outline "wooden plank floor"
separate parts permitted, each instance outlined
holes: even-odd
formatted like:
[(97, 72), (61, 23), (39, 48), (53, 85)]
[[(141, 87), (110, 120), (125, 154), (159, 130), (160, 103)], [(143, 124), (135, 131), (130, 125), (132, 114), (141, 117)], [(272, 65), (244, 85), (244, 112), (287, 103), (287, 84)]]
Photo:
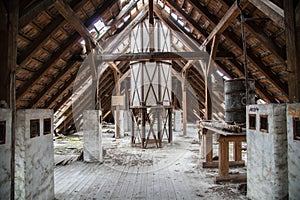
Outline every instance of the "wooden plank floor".
[(59, 166), (55, 168), (55, 196), (56, 200), (69, 199), (134, 199), (199, 199), (246, 199), (246, 197), (233, 190), (237, 187), (233, 185), (215, 185), (212, 178), (209, 174), (218, 172), (212, 170), (208, 171), (201, 168), (201, 164), (199, 160), (199, 145), (192, 142), (196, 139), (192, 137), (176, 137), (172, 145), (164, 143), (164, 147), (160, 149), (154, 148), (144, 149), (130, 147), (129, 139), (120, 139), (116, 140), (104, 137), (104, 147), (106, 151), (105, 160), (104, 164), (94, 163), (88, 163), (77, 161), (65, 166)]

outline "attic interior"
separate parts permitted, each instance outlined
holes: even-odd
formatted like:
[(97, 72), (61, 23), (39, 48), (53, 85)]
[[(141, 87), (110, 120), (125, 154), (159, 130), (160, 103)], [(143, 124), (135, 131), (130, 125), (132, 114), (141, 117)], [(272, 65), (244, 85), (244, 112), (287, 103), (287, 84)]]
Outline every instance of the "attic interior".
[(3, 76), (0, 81), (0, 199), (221, 199), (300, 199), (300, 60), (300, 1), (262, 0), (46, 0), (42, 1), (32, 0), (0, 0), (0, 72)]

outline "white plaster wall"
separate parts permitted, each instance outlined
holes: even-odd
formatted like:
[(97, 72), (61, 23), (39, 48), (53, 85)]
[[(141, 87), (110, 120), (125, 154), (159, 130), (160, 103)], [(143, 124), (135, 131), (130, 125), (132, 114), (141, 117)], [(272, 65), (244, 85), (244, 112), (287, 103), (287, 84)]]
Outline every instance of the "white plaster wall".
[(102, 130), (101, 125), (99, 121), (101, 115), (101, 111), (97, 110), (86, 110), (83, 115), (84, 115), (83, 129), (84, 133), (83, 138), (84, 143), (83, 147), (84, 153), (83, 151), (84, 161), (89, 162), (103, 162), (102, 141)]
[(0, 109), (0, 121), (6, 121), (6, 140), (5, 144), (0, 144), (0, 195), (0, 199), (10, 199), (10, 195), (11, 173), (11, 169), (10, 165), (11, 159), (11, 109)]
[[(125, 127), (125, 116), (126, 112), (125, 114), (124, 110), (120, 110), (119, 115), (120, 113), (119, 117), (120, 116), (119, 120), (120, 132), (120, 137), (124, 137)], [(117, 132), (116, 119), (116, 109), (114, 112), (115, 128), (115, 133)]]
[(183, 126), (182, 121), (182, 111), (180, 110), (174, 110), (174, 131), (178, 132), (182, 131)]
[[(18, 110), (17, 115), (16, 147), (16, 171), (15, 180), (16, 188), (15, 193), (16, 199), (36, 199), (40, 200), (49, 199), (54, 199), (54, 159), (53, 136), (53, 112), (50, 110), (30, 109), (28, 110)], [(40, 137), (30, 138), (30, 119), (40, 119)], [(47, 135), (43, 134), (44, 120), (47, 118), (51, 118), (51, 133)]]
[(300, 104), (298, 103), (296, 104), (287, 104), (287, 117), (288, 147), (288, 170), (289, 192), (289, 199), (294, 200), (299, 200), (300, 198), (300, 140), (294, 140), (293, 131), (293, 117), (297, 117), (300, 118)]
[[(270, 104), (266, 105), (253, 105), (247, 106), (247, 180), (247, 197), (254, 200), (269, 199), (282, 199), (287, 197), (288, 191), (287, 164), (287, 148), (286, 125), (286, 105), (284, 104)], [(268, 115), (268, 133), (263, 133), (259, 130), (260, 124), (260, 119), (259, 115)], [(249, 114), (256, 114), (256, 130), (249, 129)]]

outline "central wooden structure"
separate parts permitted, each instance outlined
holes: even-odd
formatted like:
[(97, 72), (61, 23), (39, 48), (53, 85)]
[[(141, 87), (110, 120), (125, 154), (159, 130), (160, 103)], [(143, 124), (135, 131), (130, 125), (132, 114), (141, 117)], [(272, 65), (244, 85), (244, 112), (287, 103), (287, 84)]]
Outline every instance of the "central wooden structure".
[[(131, 96), (130, 107), (132, 111), (132, 144), (141, 143), (141, 148), (146, 148), (148, 143), (155, 143), (157, 147), (162, 147), (162, 139), (165, 132), (170, 143), (172, 140), (172, 106), (171, 108), (172, 97), (171, 93), (172, 87), (172, 79), (171, 74), (172, 66), (170, 61), (154, 61), (150, 59), (149, 61), (139, 61), (130, 63), (131, 77)], [(170, 52), (171, 48), (171, 44), (170, 40), (171, 32), (159, 20), (155, 19), (153, 21), (149, 20), (149, 24), (147, 20), (146, 20), (138, 25), (131, 33), (130, 44), (131, 52), (135, 53), (154, 52)]]

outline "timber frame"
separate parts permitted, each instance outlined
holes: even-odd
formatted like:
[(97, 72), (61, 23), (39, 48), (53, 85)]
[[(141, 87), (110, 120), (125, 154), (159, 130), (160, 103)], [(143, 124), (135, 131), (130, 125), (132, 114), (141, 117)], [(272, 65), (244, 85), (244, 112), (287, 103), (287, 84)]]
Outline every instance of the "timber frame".
[[(117, 79), (127, 80), (122, 83), (129, 85), (128, 79), (129, 61), (141, 59), (153, 59), (160, 60), (172, 57), (173, 71), (185, 77), (197, 95), (196, 99), (192, 99), (189, 103), (201, 116), (209, 114), (208, 95), (206, 89), (205, 72), (201, 71), (198, 63), (191, 60), (204, 56), (199, 51), (206, 51), (209, 60), (208, 69), (212, 66), (228, 78), (243, 78), (245, 75), (241, 34), (240, 10), (236, 0), (130, 0), (126, 1), (114, 0), (47, 0), (43, 1), (29, 0), (21, 1), (16, 7), (19, 11), (17, 17), (14, 9), (7, 9), (5, 1), (1, 0), (1, 14), (0, 21), (2, 38), (9, 43), (1, 42), (0, 71), (3, 76), (0, 80), (0, 100), (6, 101), (8, 107), (23, 108), (44, 108), (53, 109), (57, 116), (55, 120), (57, 131), (67, 133), (75, 128), (74, 123), (81, 120), (80, 111), (89, 106), (90, 102), (85, 96), (92, 95), (91, 88), (96, 85), (103, 115), (109, 121), (113, 119), (110, 102), (111, 96)], [(291, 102), (300, 102), (300, 72), (299, 51), (300, 45), (299, 32), (299, 2), (274, 0), (267, 1), (251, 0), (243, 0), (241, 7), (246, 18), (245, 27), (247, 50), (247, 61), (249, 78), (255, 79), (256, 94), (258, 98), (270, 103)], [(131, 55), (129, 49), (128, 36), (133, 27), (148, 17), (150, 25), (154, 17), (159, 19), (172, 30), (172, 48), (179, 52), (192, 52), (189, 59), (182, 59), (178, 56), (173, 54), (158, 55), (154, 53), (145, 55)], [(86, 62), (88, 53), (93, 51), (106, 52), (102, 57)], [(79, 105), (78, 113), (73, 113), (69, 103), (73, 100)], [(18, 23), (14, 26), (7, 21), (7, 14), (17, 19)], [(97, 30), (94, 23), (100, 19), (104, 25), (103, 29)], [(191, 120), (193, 111), (189, 109), (186, 118)], [(103, 69), (101, 77), (97, 80), (99, 66)], [(178, 82), (180, 77), (173, 76), (173, 82)], [(64, 123), (58, 123), (63, 116)], [(89, 85), (90, 80), (94, 80), (93, 84)], [(17, 47), (13, 48), (14, 40)], [(181, 90), (180, 83), (177, 89)], [(80, 44), (85, 40), (85, 45)]]

